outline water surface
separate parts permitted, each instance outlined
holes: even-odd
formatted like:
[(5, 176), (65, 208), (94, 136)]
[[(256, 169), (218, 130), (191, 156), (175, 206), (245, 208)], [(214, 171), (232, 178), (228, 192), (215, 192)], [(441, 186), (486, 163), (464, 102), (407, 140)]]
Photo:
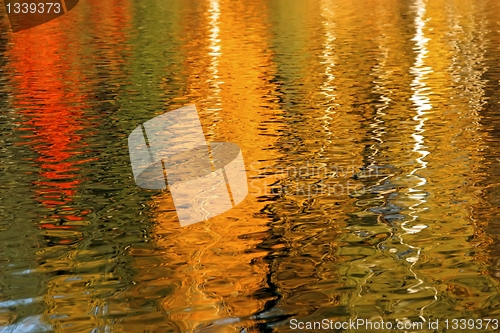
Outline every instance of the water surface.
[[(500, 6), (495, 0), (421, 0), (271, 1), (179, 0), (171, 1), (87, 0), (58, 20), (15, 34), (9, 31), (7, 17), (0, 19), (0, 229), (0, 332), (292, 332), (291, 320), (306, 321), (364, 319), (424, 323), (423, 328), (406, 332), (433, 332), (425, 326), (430, 321), (458, 318), (500, 318), (500, 233), (500, 134), (499, 91)], [(165, 112), (196, 103), (208, 141), (229, 141), (241, 146), (247, 167), (249, 195), (241, 205), (208, 221), (180, 228), (169, 191), (147, 191), (134, 185), (126, 138), (137, 125)]]

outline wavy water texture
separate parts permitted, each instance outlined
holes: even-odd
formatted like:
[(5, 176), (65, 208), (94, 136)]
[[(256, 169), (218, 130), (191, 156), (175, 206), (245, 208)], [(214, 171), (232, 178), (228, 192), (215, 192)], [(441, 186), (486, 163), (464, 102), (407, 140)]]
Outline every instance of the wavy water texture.
[[(500, 125), (499, 100), (500, 4), (493, 0), (356, 0), (272, 1), (182, 0), (166, 1), (86, 0), (58, 20), (18, 33), (9, 32), (7, 17), (0, 18), (0, 237), (0, 332), (297, 332), (290, 320), (307, 321), (365, 319), (395, 323), (423, 323), (422, 328), (405, 332), (434, 332), (428, 322), (457, 318), (500, 318), (500, 200)], [(169, 191), (142, 190), (134, 183), (126, 139), (134, 128), (162, 113), (196, 103), (207, 142), (232, 142), (241, 148), (247, 170), (249, 196), (237, 207), (207, 221), (181, 229)], [(374, 331), (364, 327), (355, 332)]]

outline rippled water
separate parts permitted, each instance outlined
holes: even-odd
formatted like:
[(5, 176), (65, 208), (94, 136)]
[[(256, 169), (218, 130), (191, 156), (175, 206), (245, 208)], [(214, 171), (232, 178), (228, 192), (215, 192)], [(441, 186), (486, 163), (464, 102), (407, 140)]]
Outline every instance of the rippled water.
[[(422, 329), (399, 330), (409, 332), (432, 332), (427, 323), (437, 320), (500, 318), (500, 209), (500, 4), (493, 0), (365, 0), (264, 1), (188, 0), (165, 1), (87, 0), (58, 20), (17, 34), (10, 33), (6, 16), (0, 20), (0, 265), (0, 332), (277, 332), (318, 331), (293, 329), (291, 321), (347, 320), (361, 318), (377, 321), (425, 323)], [(136, 126), (160, 114), (193, 103), (197, 105), (207, 140), (235, 142), (242, 148), (248, 173), (249, 195), (241, 205), (208, 221), (181, 228), (169, 192), (147, 191), (134, 185), (126, 138)], [(362, 328), (345, 332), (374, 331)]]

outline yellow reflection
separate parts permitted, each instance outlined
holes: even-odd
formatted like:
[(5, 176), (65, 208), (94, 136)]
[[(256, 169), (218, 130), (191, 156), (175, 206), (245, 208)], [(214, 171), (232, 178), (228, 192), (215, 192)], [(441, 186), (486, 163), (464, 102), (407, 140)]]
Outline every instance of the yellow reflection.
[[(426, 33), (429, 37), (427, 63), (432, 65), (433, 71), (427, 77), (427, 96), (434, 109), (427, 113), (425, 147), (430, 153), (426, 158), (426, 169), (417, 172), (428, 180), (424, 187), (428, 193), (425, 205), (426, 209), (419, 212), (419, 216), (429, 227), (426, 233), (430, 243), (425, 248), (420, 262), (416, 266), (421, 274), (425, 274), (428, 281), (436, 281), (435, 287), (439, 294), (445, 293), (456, 300), (455, 308), (480, 310), (497, 283), (484, 274), (483, 262), (476, 259), (476, 253), (482, 253), (480, 244), (484, 245), (490, 241), (478, 230), (471, 214), (472, 209), (479, 201), (479, 197), (472, 189), (479, 176), (476, 172), (482, 163), (480, 156), (482, 136), (478, 113), (484, 100), (484, 83), (480, 77), (486, 69), (482, 63), (484, 55), (485, 19), (480, 6), (474, 1), (439, 1), (426, 3), (429, 19), (426, 23)], [(425, 310), (429, 313), (438, 312), (444, 315), (452, 312), (441, 298)], [(415, 235), (405, 238), (413, 242), (421, 240), (422, 236)], [(490, 285), (481, 291), (475, 288), (479, 285)], [(459, 293), (467, 293), (469, 297), (461, 297)], [(455, 249), (453, 255), (448, 251)]]
[[(176, 285), (174, 293), (163, 300), (161, 304), (168, 318), (183, 331), (199, 328), (211, 323), (216, 327), (227, 324), (227, 331), (237, 331), (249, 316), (261, 310), (269, 298), (252, 296), (267, 286), (266, 277), (269, 268), (262, 258), (267, 252), (256, 250), (257, 246), (267, 235), (267, 218), (256, 215), (264, 206), (258, 202), (258, 197), (266, 194), (266, 184), (270, 184), (273, 180), (257, 178), (262, 173), (260, 169), (272, 163), (276, 156), (272, 151), (266, 150), (275, 140), (274, 134), (279, 124), (280, 109), (276, 104), (276, 97), (268, 92), (276, 90), (273, 83), (267, 82), (267, 76), (272, 74), (268, 42), (269, 38), (266, 23), (266, 6), (264, 2), (251, 3), (239, 6), (214, 0), (208, 0), (200, 4), (205, 10), (197, 13), (204, 38), (195, 45), (186, 41), (184, 48), (187, 61), (183, 70), (188, 82), (188, 90), (183, 100), (196, 101), (206, 137), (210, 141), (226, 141), (236, 143), (241, 147), (246, 166), (249, 183), (249, 195), (239, 206), (223, 214), (206, 221), (184, 228), (179, 227), (173, 205), (168, 192), (157, 196), (152, 204), (157, 207), (156, 226), (152, 231), (156, 246), (155, 257), (160, 250), (162, 260), (168, 279), (154, 279), (145, 272), (138, 275), (142, 285)], [(245, 24), (251, 24), (254, 29), (248, 32)], [(147, 262), (136, 262), (139, 267)], [(275, 123), (267, 121), (275, 119)]]

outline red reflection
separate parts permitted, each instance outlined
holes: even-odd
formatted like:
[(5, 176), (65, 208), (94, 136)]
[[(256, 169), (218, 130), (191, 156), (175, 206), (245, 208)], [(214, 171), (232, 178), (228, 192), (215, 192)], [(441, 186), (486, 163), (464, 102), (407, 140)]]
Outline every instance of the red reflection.
[[(67, 207), (60, 207), (71, 203), (82, 180), (79, 176), (79, 164), (86, 162), (78, 158), (86, 146), (82, 134), (85, 129), (85, 115), (81, 107), (84, 96), (78, 93), (78, 80), (81, 76), (77, 66), (77, 59), (67, 59), (65, 50), (70, 43), (63, 34), (44, 35), (31, 31), (26, 33), (14, 34), (10, 54), (12, 61), (10, 66), (15, 74), (13, 106), (21, 116), (20, 130), (26, 134), (21, 136), (30, 147), (38, 156), (35, 161), (39, 163), (39, 180), (35, 182), (36, 199), (48, 208), (52, 208), (55, 214), (49, 217), (69, 221), (83, 220), (84, 212), (69, 208), (74, 213), (57, 215)], [(40, 224), (44, 228), (68, 229), (72, 226), (48, 224)]]
[[(13, 83), (13, 108), (21, 115), (18, 130), (23, 132), (24, 143), (37, 153), (36, 161), (39, 167), (39, 179), (34, 184), (36, 200), (52, 211), (52, 215), (44, 218), (57, 219), (62, 222), (81, 221), (89, 212), (75, 209), (70, 206), (83, 179), (79, 164), (90, 161), (81, 157), (87, 146), (83, 137), (93, 135), (91, 122), (82, 106), (93, 96), (87, 96), (82, 92), (94, 78), (85, 78), (81, 56), (85, 54), (82, 45), (87, 39), (75, 40), (79, 36), (78, 27), (68, 27), (64, 25), (76, 21), (60, 19), (47, 24), (12, 36), (12, 46), (8, 53), (12, 63), (8, 64), (14, 75)], [(126, 43), (125, 31), (130, 21), (128, 2), (114, 0), (107, 2), (90, 0), (90, 13), (80, 13), (79, 21), (85, 15), (90, 15), (90, 22), (86, 21), (87, 33), (111, 42), (114, 46), (105, 48), (105, 58), (109, 60), (110, 68), (115, 67), (120, 58), (120, 53)], [(40, 227), (47, 229), (67, 229), (71, 226), (42, 223)], [(97, 55), (101, 50), (87, 50), (102, 62), (103, 54)], [(101, 48), (98, 44), (87, 46), (91, 48)]]

